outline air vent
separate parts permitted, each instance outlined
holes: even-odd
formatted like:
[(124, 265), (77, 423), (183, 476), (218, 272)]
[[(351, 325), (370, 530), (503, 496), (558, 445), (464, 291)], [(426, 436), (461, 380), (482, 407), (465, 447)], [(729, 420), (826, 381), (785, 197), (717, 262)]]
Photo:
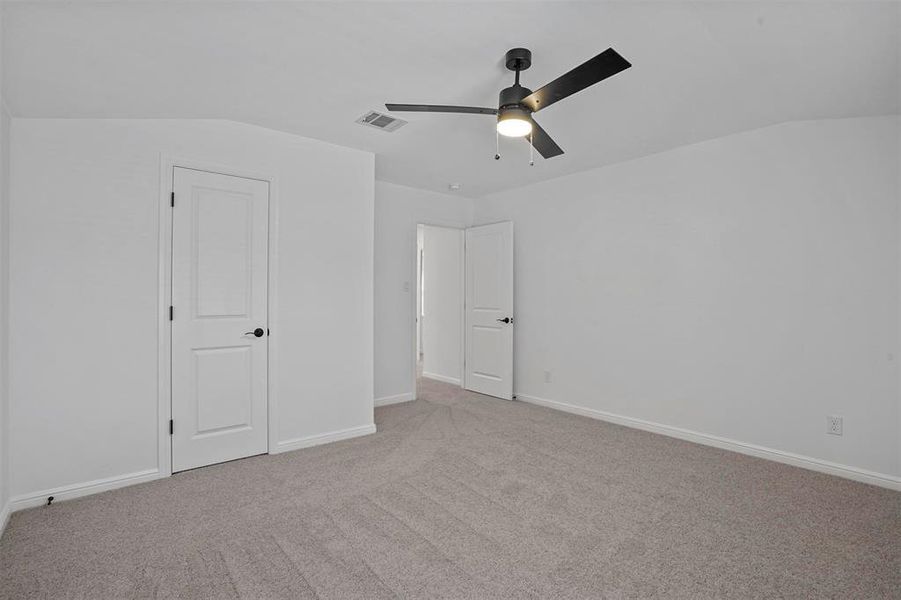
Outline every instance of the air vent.
[(357, 123), (385, 131), (392, 132), (407, 124), (407, 121), (397, 118), (375, 111), (370, 111), (356, 120)]

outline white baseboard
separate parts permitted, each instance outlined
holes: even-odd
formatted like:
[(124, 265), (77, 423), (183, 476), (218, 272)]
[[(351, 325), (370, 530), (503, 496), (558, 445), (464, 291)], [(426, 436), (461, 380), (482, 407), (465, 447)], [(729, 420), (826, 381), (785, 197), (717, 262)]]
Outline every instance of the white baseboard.
[(279, 442), (277, 446), (276, 454), (348, 439), (376, 433), (376, 428), (375, 424), (367, 425), (321, 434)]
[(0, 537), (2, 537), (4, 531), (7, 525), (11, 514), (10, 503), (8, 500), (0, 509)]
[[(16, 511), (46, 504), (48, 497), (53, 496), (55, 502), (62, 501), (167, 477), (169, 473), (164, 473), (155, 468), (129, 474), (60, 487), (27, 494), (12, 498), (0, 512), (0, 535), (5, 527), (9, 514)], [(276, 453), (284, 452), (375, 433), (377, 428), (373, 424), (279, 443)]]
[(9, 503), (9, 511), (13, 512), (27, 508), (38, 506), (46, 504), (47, 498), (53, 496), (54, 502), (67, 500), (145, 482), (169, 476), (161, 473), (155, 468), (124, 475), (112, 477), (40, 491), (15, 497)]
[(374, 399), (374, 406), (377, 407), (401, 403), (415, 400), (415, 394), (412, 392), (405, 393), (389, 396)]
[(462, 381), (458, 378), (454, 378), (442, 375), (427, 372), (423, 372), (422, 377), (431, 379), (460, 386)]
[(517, 393), (516, 398), (521, 401), (591, 418), (672, 437), (704, 445), (711, 446), (769, 460), (895, 490), (901, 491), (901, 477), (870, 471), (819, 459), (738, 441), (635, 418), (615, 414), (565, 403)]

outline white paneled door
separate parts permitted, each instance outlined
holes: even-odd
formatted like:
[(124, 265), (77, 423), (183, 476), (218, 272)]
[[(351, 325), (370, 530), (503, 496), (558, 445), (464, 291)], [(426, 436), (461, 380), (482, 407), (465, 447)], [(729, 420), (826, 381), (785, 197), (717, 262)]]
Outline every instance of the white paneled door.
[(465, 385), (466, 389), (505, 399), (513, 399), (513, 222), (503, 222), (467, 229), (465, 236)]
[(268, 377), (268, 234), (269, 182), (183, 168), (175, 168), (172, 238), (172, 466), (174, 472), (267, 452), (268, 444), (267, 399)]

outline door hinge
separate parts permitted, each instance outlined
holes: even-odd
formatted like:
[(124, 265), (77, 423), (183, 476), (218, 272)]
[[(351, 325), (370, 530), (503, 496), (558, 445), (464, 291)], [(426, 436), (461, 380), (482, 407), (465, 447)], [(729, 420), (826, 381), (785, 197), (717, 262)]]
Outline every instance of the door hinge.
[(170, 419), (169, 424), (169, 434), (172, 435), (174, 434), (174, 420)]
[(171, 305), (170, 304), (169, 311), (169, 320), (172, 321), (174, 320), (174, 307)]
[(172, 191), (170, 197), (170, 206), (173, 207), (175, 206), (175, 195), (174, 191)]

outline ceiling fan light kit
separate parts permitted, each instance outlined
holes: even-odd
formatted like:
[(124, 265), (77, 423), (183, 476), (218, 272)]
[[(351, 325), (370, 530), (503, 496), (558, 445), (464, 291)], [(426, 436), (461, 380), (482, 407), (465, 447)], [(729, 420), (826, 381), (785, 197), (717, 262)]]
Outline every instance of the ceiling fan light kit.
[(529, 114), (526, 110), (516, 107), (498, 110), (497, 132), (508, 137), (522, 137), (528, 135), (532, 130), (532, 124)]
[(520, 84), (520, 73), (531, 66), (532, 58), (531, 52), (524, 48), (513, 48), (505, 54), (505, 64), (508, 69), (515, 72), (515, 80), (513, 85), (502, 90), (499, 95), (498, 108), (440, 105), (396, 104), (388, 103), (385, 107), (390, 111), (429, 112), (497, 115), (496, 133), (509, 137), (524, 137), (546, 159), (563, 154), (563, 151), (532, 117), (534, 113), (628, 68), (632, 65), (611, 47), (534, 92)]

